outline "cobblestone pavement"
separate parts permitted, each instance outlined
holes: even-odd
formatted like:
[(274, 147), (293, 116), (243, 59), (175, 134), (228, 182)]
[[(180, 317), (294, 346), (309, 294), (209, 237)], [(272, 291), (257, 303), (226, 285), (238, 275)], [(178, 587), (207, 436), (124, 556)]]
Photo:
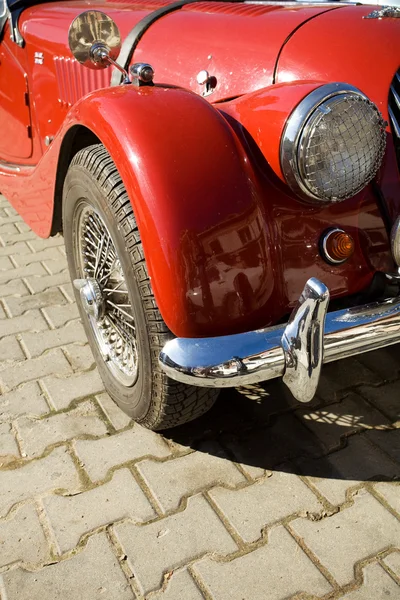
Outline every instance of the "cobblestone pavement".
[(398, 346), (325, 367), (317, 399), (310, 405), (295, 405), (281, 383), (223, 392), (212, 412), (197, 421), (159, 436), (133, 424), (105, 395), (72, 298), (62, 239), (41, 240), (34, 235), (0, 196), (0, 600), (131, 600), (265, 600), (295, 598), (369, 600), (400, 599), (400, 355)]

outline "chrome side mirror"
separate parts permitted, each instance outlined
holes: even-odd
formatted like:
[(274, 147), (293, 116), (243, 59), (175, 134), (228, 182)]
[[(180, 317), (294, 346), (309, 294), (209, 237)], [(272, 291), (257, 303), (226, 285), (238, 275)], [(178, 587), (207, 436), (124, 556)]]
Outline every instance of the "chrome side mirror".
[(121, 38), (119, 30), (117, 26), (113, 20), (105, 14), (99, 11), (90, 10), (82, 13), (76, 17), (69, 28), (68, 39), (70, 50), (77, 61), (88, 68), (97, 70), (106, 68), (113, 65), (124, 74), (124, 82), (129, 82), (129, 76), (121, 66), (116, 63), (121, 47)]

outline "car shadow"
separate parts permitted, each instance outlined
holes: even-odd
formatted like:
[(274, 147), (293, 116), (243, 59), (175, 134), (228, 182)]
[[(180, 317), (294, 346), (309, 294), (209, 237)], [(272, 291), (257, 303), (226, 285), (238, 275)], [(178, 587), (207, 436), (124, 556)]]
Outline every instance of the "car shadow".
[[(380, 397), (385, 382), (378, 376), (369, 374), (368, 369), (354, 359), (349, 359), (350, 372), (346, 378), (346, 364), (338, 362), (325, 366), (317, 396), (311, 404), (298, 404), (280, 379), (242, 388), (222, 390), (216, 404), (209, 412), (193, 422), (163, 432), (164, 437), (180, 445), (218, 456), (225, 456), (244, 466), (264, 470), (286, 471), (312, 477), (360, 481), (383, 481), (400, 479), (400, 429), (395, 428), (394, 423), (400, 419), (400, 402), (396, 414), (387, 413), (387, 394)], [(393, 405), (399, 396), (400, 381), (391, 385), (389, 393), (393, 395)], [(371, 359), (382, 360), (379, 351), (370, 354)], [(367, 397), (370, 389), (373, 393), (373, 402)], [(355, 385), (360, 379), (363, 383)]]

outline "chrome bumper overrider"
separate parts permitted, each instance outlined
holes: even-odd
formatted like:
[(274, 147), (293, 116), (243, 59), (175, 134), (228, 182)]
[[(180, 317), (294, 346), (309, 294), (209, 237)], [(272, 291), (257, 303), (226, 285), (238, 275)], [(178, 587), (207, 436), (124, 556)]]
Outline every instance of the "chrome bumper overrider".
[(281, 376), (297, 400), (307, 402), (313, 399), (318, 383), (322, 364), (386, 346), (400, 341), (400, 297), (381, 302), (328, 313), (329, 289), (314, 277), (307, 281), (298, 303), (287, 324), (239, 334), (210, 338), (177, 338), (170, 341), (164, 346), (159, 359), (162, 369), (173, 379), (192, 385), (208, 387), (237, 387), (271, 379)]

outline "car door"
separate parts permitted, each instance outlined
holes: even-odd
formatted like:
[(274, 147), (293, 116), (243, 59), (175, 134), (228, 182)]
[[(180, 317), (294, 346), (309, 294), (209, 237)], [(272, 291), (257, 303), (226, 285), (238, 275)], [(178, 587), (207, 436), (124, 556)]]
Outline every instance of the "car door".
[[(0, 39), (0, 161), (17, 163), (30, 157), (32, 153), (32, 141), (27, 74), (18, 59), (24, 55), (24, 51), (11, 41), (8, 33), (9, 27), (7, 23)], [(0, 17), (6, 13), (5, 0), (0, 0)]]

